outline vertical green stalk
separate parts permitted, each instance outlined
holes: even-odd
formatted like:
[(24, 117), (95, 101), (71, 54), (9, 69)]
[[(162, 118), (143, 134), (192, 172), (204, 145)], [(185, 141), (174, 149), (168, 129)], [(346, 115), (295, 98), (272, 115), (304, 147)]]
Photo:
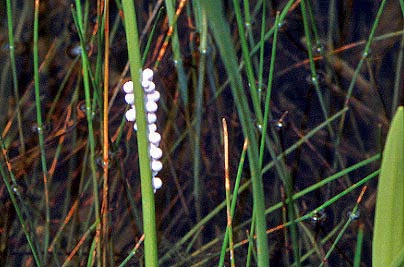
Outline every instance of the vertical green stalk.
[[(266, 19), (266, 1), (262, 1), (261, 24), (261, 33), (259, 46), (260, 46), (259, 56), (259, 60), (258, 81), (258, 97), (260, 104), (261, 102), (262, 91), (263, 83), (263, 78), (264, 58), (264, 51), (265, 53), (264, 46), (265, 42), (264, 37), (265, 37)], [(250, 18), (249, 13), (247, 18), (247, 11), (246, 14), (246, 28), (248, 24), (250, 28), (250, 23), (248, 19)], [(246, 7), (249, 4), (245, 4)], [(276, 21), (275, 26), (277, 23)]]
[(238, 28), (241, 45), (242, 54), (246, 69), (246, 71), (250, 89), (254, 112), (259, 124), (262, 124), (262, 114), (259, 101), (258, 92), (256, 85), (251, 59), (251, 54), (249, 50), (245, 34), (244, 25), (240, 7), (237, 0), (233, 0), (234, 9)]
[[(316, 72), (316, 68), (314, 62), (313, 53), (312, 49), (313, 49), (311, 34), (309, 26), (309, 17), (311, 12), (306, 7), (306, 0), (302, 0), (300, 5), (301, 7), (305, 34), (307, 51), (310, 63), (311, 77), (311, 81), (313, 84), (318, 98), (323, 115), (326, 120), (328, 119), (328, 112), (324, 103), (318, 79), (318, 76)], [(328, 130), (331, 136), (334, 136), (334, 131), (331, 126), (332, 125), (328, 125)]]
[[(85, 104), (86, 114), (88, 129), (88, 139), (90, 150), (90, 164), (92, 181), (93, 187), (95, 220), (98, 222), (100, 221), (100, 211), (98, 189), (97, 172), (95, 162), (95, 144), (93, 124), (92, 120), (93, 118), (93, 113), (91, 105), (90, 81), (89, 76), (89, 70), (90, 66), (86, 50), (86, 45), (84, 28), (83, 24), (81, 8), (81, 4), (79, 0), (76, 0), (77, 13), (73, 8), (72, 11), (73, 18), (78, 29), (78, 33), (80, 41), (81, 51), (82, 67), (83, 79), (85, 98)], [(97, 265), (101, 267), (101, 246), (99, 240), (96, 240), (97, 260)], [(97, 222), (97, 233), (101, 233), (101, 225)], [(97, 235), (96, 238), (100, 238)]]
[[(235, 210), (237, 202), (237, 199), (239, 191), (242, 173), (244, 165), (245, 158), (248, 145), (247, 139), (244, 143), (238, 166), (237, 174), (235, 183), (231, 200), (231, 208), (230, 212), (232, 219), (234, 216)], [(227, 244), (229, 239), (229, 236), (230, 230), (227, 226), (226, 230), (222, 245), (220, 257), (218, 266), (223, 267), (225, 258)]]
[(363, 231), (364, 226), (361, 222), (358, 226), (358, 230), (356, 246), (354, 257), (354, 267), (360, 267), (362, 250), (363, 243), (364, 229)]
[(188, 104), (188, 94), (187, 77), (183, 66), (180, 48), (180, 44), (176, 24), (178, 18), (175, 11), (175, 2), (177, 1), (171, 0), (166, 0), (165, 3), (169, 20), (170, 27), (173, 27), (172, 40), (172, 47), (174, 59), (174, 64), (177, 71), (179, 83), (179, 88), (181, 93), (181, 97), (184, 103), (185, 108)]
[(44, 249), (43, 262), (46, 266), (48, 253), (49, 239), (50, 213), (49, 202), (48, 179), (48, 174), (46, 162), (46, 158), (44, 142), (43, 129), (42, 115), (40, 97), (39, 74), (39, 67), (38, 44), (39, 18), (39, 6), (40, 2), (39, 0), (35, 0), (34, 17), (33, 49), (34, 67), (34, 76), (35, 98), (38, 136), (40, 149), (42, 170), (43, 174), (44, 187), (45, 205), (45, 217), (44, 240)]
[(22, 127), (21, 111), (20, 106), (20, 101), (18, 89), (18, 81), (16, 65), (15, 58), (15, 48), (14, 39), (13, 26), (12, 13), (11, 0), (6, 0), (7, 12), (8, 34), (9, 40), (10, 60), (12, 73), (13, 85), (14, 95), (16, 104), (17, 122), (20, 141), (21, 150), (21, 154), (25, 154), (25, 145)]
[(255, 133), (255, 127), (252, 122), (247, 97), (243, 88), (240, 74), (237, 67), (238, 66), (236, 53), (233, 45), (229, 27), (227, 22), (223, 15), (224, 11), (221, 2), (212, 0), (208, 1), (200, 1), (201, 6), (204, 8), (216, 42), (218, 46), (230, 83), (233, 96), (238, 112), (244, 135), (249, 140), (250, 144), (247, 150), (250, 165), (253, 193), (253, 200), (255, 212), (257, 241), (257, 247), (258, 267), (269, 267), (269, 260), (268, 245), (266, 233), (266, 220), (264, 212), (265, 208), (263, 185), (261, 171), (259, 167), (259, 156), (257, 139)]
[[(370, 33), (360, 60), (356, 68), (351, 80), (345, 99), (344, 108), (348, 107), (349, 101), (351, 97), (353, 89), (355, 86), (357, 78), (360, 72), (365, 61), (369, 54), (371, 45), (373, 41), (376, 29), (379, 23), (380, 18), (383, 12), (387, 2), (386, 0), (383, 0), (380, 5), (371, 29)], [(344, 127), (345, 120), (346, 114), (343, 114), (343, 115), (340, 121), (337, 138), (336, 143), (336, 148), (339, 144), (340, 142), (340, 136)]]
[(200, 19), (196, 21), (197, 28), (201, 34), (199, 51), (200, 53), (200, 58), (198, 68), (198, 81), (195, 93), (195, 100), (194, 119), (195, 123), (192, 140), (193, 148), (194, 184), (194, 188), (195, 206), (197, 215), (197, 219), (199, 222), (201, 215), (201, 205), (202, 201), (201, 196), (200, 162), (200, 154), (201, 156), (200, 147), (201, 125), (202, 121), (203, 101), (203, 92), (205, 80), (205, 74), (207, 50), (207, 20), (206, 15), (204, 10), (200, 8), (200, 6), (197, 2), (195, 5), (195, 13), (199, 14), (196, 17)]
[(124, 19), (127, 42), (127, 46), (132, 78), (134, 86), (135, 104), (137, 115), (137, 125), (138, 127), (137, 136), (139, 159), (141, 182), (143, 221), (143, 229), (145, 237), (144, 243), (145, 257), (145, 266), (150, 267), (158, 267), (157, 256), (157, 242), (155, 218), (155, 209), (154, 194), (152, 186), (152, 176), (150, 168), (146, 118), (144, 106), (144, 99), (143, 90), (141, 86), (141, 74), (142, 70), (140, 50), (138, 35), (137, 22), (134, 4), (132, 0), (123, 0), (122, 3), (125, 20)]

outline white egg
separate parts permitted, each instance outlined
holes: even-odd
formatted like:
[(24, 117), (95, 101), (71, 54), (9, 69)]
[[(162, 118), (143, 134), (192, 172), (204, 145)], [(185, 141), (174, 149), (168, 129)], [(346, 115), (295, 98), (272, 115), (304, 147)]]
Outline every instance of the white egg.
[(150, 150), (149, 152), (150, 156), (152, 159), (157, 160), (161, 158), (162, 156), (162, 151), (159, 147), (152, 145), (150, 146)]
[(154, 92), (156, 87), (154, 83), (149, 81), (147, 81), (147, 86), (143, 86), (143, 82), (144, 83), (142, 80), (142, 85), (144, 92), (149, 93), (147, 94)]
[(127, 104), (132, 105), (134, 104), (134, 95), (133, 93), (129, 93), (125, 95), (125, 100)]
[(127, 120), (132, 122), (136, 120), (136, 110), (134, 108), (130, 108), (132, 109), (127, 110), (125, 114)]
[(147, 80), (151, 81), (153, 78), (153, 71), (151, 69), (147, 68), (144, 71), (143, 69), (142, 76), (142, 80)]
[(153, 124), (157, 121), (157, 117), (155, 113), (147, 113), (147, 120), (149, 124)]
[(128, 81), (123, 84), (123, 89), (125, 93), (133, 93), (133, 83), (132, 81)]
[(152, 182), (153, 184), (153, 188), (156, 190), (161, 188), (163, 183), (161, 179), (158, 177), (154, 177)]
[(153, 113), (157, 111), (158, 107), (157, 103), (153, 101), (147, 101), (145, 105), (145, 108), (146, 112), (151, 113)]
[(163, 166), (161, 162), (156, 160), (153, 160), (151, 163), (151, 167), (152, 171), (157, 172), (159, 172), (162, 168)]
[(151, 93), (146, 94), (146, 98), (148, 101), (152, 101), (157, 102), (160, 98), (160, 93), (156, 90), (155, 90)]
[(161, 135), (159, 133), (155, 132), (150, 132), (149, 135), (149, 142), (150, 142), (155, 145), (158, 145), (161, 140)]

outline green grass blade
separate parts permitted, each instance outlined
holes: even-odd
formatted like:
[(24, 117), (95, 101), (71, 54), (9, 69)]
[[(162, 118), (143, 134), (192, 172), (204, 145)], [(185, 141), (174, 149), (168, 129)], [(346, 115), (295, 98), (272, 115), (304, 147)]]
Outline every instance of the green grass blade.
[(125, 17), (125, 28), (127, 39), (128, 54), (130, 63), (131, 73), (132, 79), (134, 82), (135, 105), (137, 113), (137, 123), (138, 127), (137, 136), (141, 182), (142, 201), (143, 221), (143, 229), (145, 237), (144, 241), (145, 259), (145, 265), (149, 267), (158, 266), (157, 261), (157, 242), (155, 216), (155, 207), (154, 194), (152, 184), (152, 176), (149, 159), (146, 117), (144, 105), (144, 99), (143, 90), (141, 86), (141, 73), (142, 69), (137, 24), (135, 9), (133, 1), (125, 0), (122, 4)]
[(33, 48), (34, 70), (35, 103), (36, 107), (37, 127), (41, 159), (41, 163), (43, 175), (44, 188), (45, 204), (45, 223), (44, 238), (43, 242), (44, 250), (43, 261), (46, 266), (47, 261), (49, 241), (50, 237), (50, 215), (49, 196), (48, 173), (46, 161), (45, 144), (43, 130), (42, 112), (39, 79), (39, 50), (38, 46), (39, 26), (39, 2), (35, 4), (34, 19), (34, 25)]
[(254, 208), (256, 212), (257, 255), (259, 267), (269, 266), (268, 246), (266, 232), (266, 220), (264, 212), (264, 197), (262, 177), (259, 165), (259, 155), (257, 138), (254, 131), (254, 126), (252, 122), (247, 97), (244, 90), (239, 72), (237, 68), (237, 58), (230, 34), (230, 30), (226, 20), (223, 15), (224, 11), (220, 2), (216, 1), (200, 1), (202, 7), (205, 9), (212, 32), (219, 49), (227, 74), (229, 78), (234, 100), (236, 104), (244, 135), (247, 137), (250, 143), (247, 152), (250, 164), (250, 168), (252, 180)]
[[(381, 171), (379, 178), (376, 206), (375, 223), (373, 241), (373, 267), (379, 267), (390, 266), (392, 262), (397, 256), (400, 251), (404, 246), (404, 185), (403, 181), (404, 175), (404, 107), (399, 107), (393, 119), (387, 138), (384, 150)], [(403, 264), (398, 266), (404, 266)]]

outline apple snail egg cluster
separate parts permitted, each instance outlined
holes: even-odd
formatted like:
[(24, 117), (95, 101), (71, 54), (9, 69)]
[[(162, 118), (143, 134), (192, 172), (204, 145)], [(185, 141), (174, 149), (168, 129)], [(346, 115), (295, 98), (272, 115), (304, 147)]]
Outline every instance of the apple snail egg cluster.
[[(156, 126), (157, 117), (156, 112), (158, 108), (157, 102), (160, 98), (160, 93), (156, 90), (156, 86), (153, 82), (153, 71), (150, 69), (145, 69), (142, 73), (142, 78), (141, 85), (144, 91), (144, 95), (146, 118), (148, 130), (149, 150), (150, 164), (153, 178), (152, 183), (154, 190), (154, 192), (162, 186), (162, 180), (157, 175), (163, 166), (160, 160), (162, 156), (162, 151), (159, 147), (161, 136), (157, 131), (157, 124)], [(131, 107), (125, 114), (127, 120), (134, 123), (134, 130), (137, 131), (136, 116), (136, 111), (134, 103), (133, 85), (133, 81), (128, 81), (123, 85), (123, 89), (126, 94), (125, 96), (125, 100)]]

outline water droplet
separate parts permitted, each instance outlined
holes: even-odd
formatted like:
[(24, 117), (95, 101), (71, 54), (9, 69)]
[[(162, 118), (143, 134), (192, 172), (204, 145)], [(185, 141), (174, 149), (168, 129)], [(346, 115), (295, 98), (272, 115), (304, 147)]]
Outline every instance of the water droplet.
[(369, 55), (369, 50), (368, 52), (364, 51), (362, 55), (362, 58), (367, 58)]
[(271, 122), (272, 124), (277, 130), (281, 130), (287, 126), (287, 121), (285, 119), (288, 114), (288, 111), (285, 111), (281, 116), (280, 118), (276, 120), (272, 120)]
[(262, 124), (258, 124), (260, 123), (256, 124), (257, 129), (261, 132), (262, 132), (262, 128), (263, 128)]
[(318, 84), (318, 77), (316, 76), (312, 76), (311, 78), (311, 82), (315, 85)]
[(67, 55), (72, 59), (77, 58), (75, 57), (81, 56), (82, 52), (82, 51), (81, 47), (79, 43), (75, 43), (67, 47), (66, 52)]
[(285, 25), (285, 21), (282, 21), (277, 24), (278, 29), (280, 29)]
[[(104, 160), (103, 155), (100, 151), (95, 157), (95, 162), (98, 167), (103, 169), (106, 164), (106, 162)], [(110, 163), (112, 162), (113, 155), (111, 151), (109, 151), (108, 155), (108, 159)], [(111, 167), (111, 163), (110, 165), (109, 163), (109, 168)]]
[(347, 214), (350, 220), (354, 221), (355, 220), (359, 219), (360, 217), (360, 211), (359, 209), (355, 212), (348, 212), (348, 214)]
[(34, 133), (39, 134), (43, 134), (45, 132), (49, 132), (52, 128), (50, 123), (49, 125), (44, 123), (42, 126), (43, 127), (38, 127), (37, 123), (35, 122), (31, 124), (31, 131)]
[(12, 192), (13, 190), (14, 194), (19, 195), (20, 194), (20, 190), (18, 185), (12, 185)]
[(282, 120), (277, 120), (273, 121), (273, 123), (274, 127), (278, 130), (280, 130), (285, 127), (285, 122)]
[(313, 52), (318, 55), (324, 54), (323, 53), (325, 48), (323, 43), (321, 42), (317, 42), (316, 45), (313, 46)]
[(315, 224), (320, 224), (326, 221), (327, 217), (327, 216), (324, 210), (319, 210), (321, 211), (317, 211), (311, 218), (311, 221)]

